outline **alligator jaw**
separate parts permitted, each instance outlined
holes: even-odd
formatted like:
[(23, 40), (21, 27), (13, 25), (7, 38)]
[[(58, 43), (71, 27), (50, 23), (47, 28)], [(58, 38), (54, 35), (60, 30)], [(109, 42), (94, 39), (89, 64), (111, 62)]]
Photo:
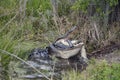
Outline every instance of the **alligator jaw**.
[(86, 58), (87, 60), (86, 53), (84, 46), (84, 43), (83, 42), (79, 42), (78, 44), (78, 40), (74, 40), (70, 42), (73, 44), (73, 47), (65, 49), (58, 48), (53, 45), (55, 44), (51, 44), (50, 47), (50, 54), (55, 55), (53, 56), (59, 57), (65, 59), (67, 59), (71, 57), (77, 55), (81, 50), (81, 57)]

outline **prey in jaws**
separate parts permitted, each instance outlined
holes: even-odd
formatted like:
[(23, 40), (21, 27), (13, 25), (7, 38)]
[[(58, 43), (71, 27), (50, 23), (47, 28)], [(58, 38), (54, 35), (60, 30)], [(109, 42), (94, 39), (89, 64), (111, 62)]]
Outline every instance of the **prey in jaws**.
[(58, 41), (57, 42), (50, 45), (50, 52), (51, 54), (56, 56), (57, 57), (58, 57), (62, 58), (67, 59), (80, 53), (81, 53), (82, 60), (83, 59), (85, 62), (89, 59), (87, 57), (85, 48), (84, 43), (77, 40), (70, 40), (72, 41), (68, 40), (64, 40), (62, 39)]
[[(81, 59), (82, 57), (83, 61), (87, 62), (88, 60), (86, 53), (85, 47), (84, 43), (78, 40), (69, 40), (68, 36), (69, 34), (70, 33), (73, 31), (70, 32), (70, 31), (66, 34), (64, 34), (66, 35), (62, 37), (57, 39), (54, 43), (50, 44), (49, 49), (50, 54), (55, 55), (53, 56), (59, 57), (65, 59), (67, 59), (76, 55), (80, 53), (81, 55)], [(74, 28), (70, 29), (73, 30), (76, 28)]]

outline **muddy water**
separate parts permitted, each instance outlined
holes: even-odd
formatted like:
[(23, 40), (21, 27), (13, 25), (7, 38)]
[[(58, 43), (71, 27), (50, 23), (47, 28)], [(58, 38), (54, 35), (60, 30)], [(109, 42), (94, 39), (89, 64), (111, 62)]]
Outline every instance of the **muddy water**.
[(37, 51), (37, 54), (34, 50), (30, 56), (28, 57), (30, 57), (27, 61), (26, 59), (26, 63), (20, 62), (15, 63), (17, 62), (15, 61), (10, 63), (10, 70), (9, 72), (11, 73), (9, 73), (11, 77), (12, 80), (49, 80), (47, 79), (46, 78), (46, 77), (51, 79), (51, 78), (55, 80), (61, 80), (62, 73), (63, 75), (65, 71), (69, 70), (74, 69), (78, 71), (82, 71), (87, 65), (86, 63), (82, 61), (82, 60), (78, 55), (70, 58), (71, 59), (65, 59), (57, 58), (53, 56), (51, 57), (47, 57), (49, 56), (45, 53), (41, 53), (43, 54), (39, 53), (39, 55)]
[[(40, 79), (45, 80), (43, 79), (47, 80), (49, 80), (44, 77), (46, 76), (50, 78), (55, 78), (53, 79), (61, 80), (61, 76), (64, 72), (64, 71), (72, 69), (74, 69), (78, 70), (79, 67), (79, 70), (82, 70), (86, 67), (83, 67), (87, 65), (85, 64), (81, 64), (81, 62), (77, 61), (79, 62), (71, 62), (68, 60), (58, 60), (54, 61), (50, 60), (51, 61), (36, 59), (37, 60), (32, 61), (34, 60), (25, 61), (30, 64), (28, 65), (27, 65), (24, 63), (18, 62), (20, 63), (11, 62), (10, 65), (11, 69), (10, 70), (11, 78), (14, 78), (11, 80), (20, 80), (18, 79), (23, 80), (27, 79), (31, 80), (35, 80), (39, 79), (40, 80)], [(42, 73), (39, 73), (35, 70), (36, 69)], [(33, 67), (36, 68), (34, 70)], [(43, 74), (45, 75), (42, 75)]]

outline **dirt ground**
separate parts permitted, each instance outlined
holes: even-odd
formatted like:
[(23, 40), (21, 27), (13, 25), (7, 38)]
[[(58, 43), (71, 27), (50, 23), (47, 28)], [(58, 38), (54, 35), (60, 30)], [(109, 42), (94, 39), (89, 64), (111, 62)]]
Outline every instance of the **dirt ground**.
[(108, 62), (109, 63), (120, 63), (120, 44), (111, 44), (113, 45), (109, 45), (102, 48), (89, 54), (88, 57), (89, 58), (94, 58), (98, 60), (104, 60)]
[(100, 60), (104, 60), (108, 62), (109, 63), (120, 63), (120, 50), (117, 50), (113, 52), (112, 53), (106, 54), (103, 56), (98, 57), (97, 59)]

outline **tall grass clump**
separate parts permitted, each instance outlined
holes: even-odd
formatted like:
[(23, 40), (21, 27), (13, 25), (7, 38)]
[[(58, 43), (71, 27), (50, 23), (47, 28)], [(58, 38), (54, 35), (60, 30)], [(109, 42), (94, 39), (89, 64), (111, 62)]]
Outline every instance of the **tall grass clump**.
[(15, 46), (17, 45), (18, 41), (13, 38), (14, 37), (10, 35), (14, 32), (11, 31), (9, 32), (8, 33), (1, 36), (0, 37), (0, 55), (1, 59), (0, 62), (2, 66), (3, 70), (3, 75), (5, 80), (8, 80), (8, 74), (7, 76), (8, 71), (7, 73), (8, 69), (9, 62), (12, 60), (12, 57), (9, 55), (3, 52), (4, 51), (10, 52), (11, 53), (15, 53), (16, 49), (15, 51)]
[(82, 71), (84, 72), (74, 71), (76, 70), (68, 71), (64, 76), (63, 74), (63, 79), (61, 80), (119, 80), (120, 78), (120, 73), (119, 75), (120, 71), (120, 64), (115, 63), (111, 64), (109, 64), (105, 61), (104, 61), (97, 63), (98, 62), (94, 62), (89, 65), (86, 69), (87, 70)]

